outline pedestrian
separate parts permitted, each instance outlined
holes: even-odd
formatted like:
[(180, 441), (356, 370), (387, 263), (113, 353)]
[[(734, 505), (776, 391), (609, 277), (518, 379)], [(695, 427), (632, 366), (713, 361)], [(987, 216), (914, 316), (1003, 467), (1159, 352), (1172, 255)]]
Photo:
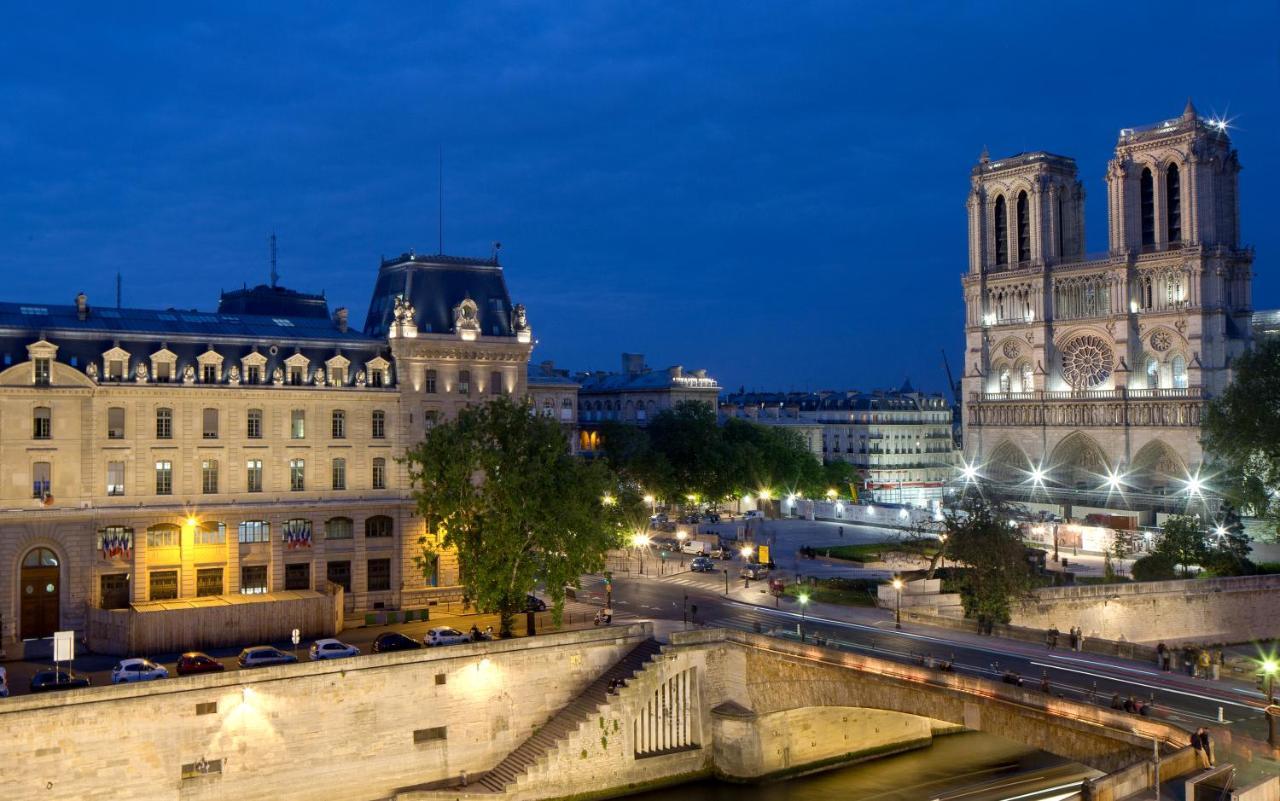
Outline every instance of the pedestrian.
[(1205, 648), (1199, 650), (1198, 657), (1198, 674), (1200, 678), (1208, 679), (1211, 675), (1211, 665), (1212, 661), (1209, 649)]
[(1190, 676), (1194, 677), (1196, 661), (1193, 649), (1189, 646), (1184, 646), (1183, 653), (1183, 660), (1185, 672)]
[(1056, 648), (1060, 634), (1060, 632), (1055, 625), (1050, 632), (1051, 639), (1050, 650)]
[(1123, 709), (1123, 703), (1118, 693), (1113, 693), (1110, 704), (1110, 708), (1114, 710), (1119, 710)]
[(1085, 637), (1082, 628), (1078, 628), (1078, 646), (1077, 651), (1084, 651)]
[(1220, 679), (1220, 672), (1224, 662), (1223, 652), (1221, 648), (1215, 649), (1212, 655), (1212, 660), (1211, 669), (1212, 673), (1211, 678), (1216, 681)]
[(838, 530), (838, 534), (839, 538), (843, 538), (843, 527), (839, 525)]
[(1123, 711), (1131, 713), (1135, 713), (1137, 710), (1135, 699), (1130, 695), (1123, 703)]
[(1042, 673), (1042, 677), (1040, 683), (1040, 690), (1046, 694), (1050, 694), (1051, 689), (1049, 680), (1047, 676), (1047, 671)]
[(1195, 750), (1201, 769), (1207, 769), (1213, 766), (1212, 741), (1208, 731), (1202, 726), (1192, 735), (1191, 744)]
[(1078, 651), (1078, 636), (1076, 627), (1072, 626), (1069, 630), (1069, 637), (1070, 647), (1073, 652)]
[(1157, 656), (1156, 661), (1158, 668), (1164, 671), (1168, 670), (1167, 654), (1168, 649), (1164, 642), (1159, 642), (1156, 648), (1156, 652)]

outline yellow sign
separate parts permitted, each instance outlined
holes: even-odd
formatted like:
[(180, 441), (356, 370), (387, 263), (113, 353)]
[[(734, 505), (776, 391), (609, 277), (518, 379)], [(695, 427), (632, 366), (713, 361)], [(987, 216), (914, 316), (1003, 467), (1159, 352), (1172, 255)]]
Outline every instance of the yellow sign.
[(762, 564), (767, 564), (770, 562), (769, 547), (768, 545), (760, 545), (758, 548), (758, 562)]
[(858, 493), (856, 485), (850, 483), (849, 488), (852, 502), (856, 504), (858, 501)]

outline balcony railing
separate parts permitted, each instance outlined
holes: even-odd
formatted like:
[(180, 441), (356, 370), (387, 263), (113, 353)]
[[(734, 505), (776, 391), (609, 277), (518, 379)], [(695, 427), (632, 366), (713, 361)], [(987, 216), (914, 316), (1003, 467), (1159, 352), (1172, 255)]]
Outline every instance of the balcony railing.
[(971, 393), (970, 397), (973, 402), (1011, 401), (1064, 401), (1115, 400), (1128, 399), (1132, 400), (1169, 399), (1203, 399), (1208, 397), (1201, 386), (1180, 388), (1132, 389), (1123, 388), (1086, 390), (1043, 390), (1028, 392), (999, 392)]

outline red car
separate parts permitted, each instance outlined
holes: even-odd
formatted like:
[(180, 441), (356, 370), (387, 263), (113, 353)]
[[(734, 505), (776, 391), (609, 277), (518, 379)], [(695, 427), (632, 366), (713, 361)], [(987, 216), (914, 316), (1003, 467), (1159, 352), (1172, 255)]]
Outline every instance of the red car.
[(189, 652), (183, 654), (177, 662), (176, 668), (177, 674), (181, 676), (224, 671), (226, 666), (202, 652)]

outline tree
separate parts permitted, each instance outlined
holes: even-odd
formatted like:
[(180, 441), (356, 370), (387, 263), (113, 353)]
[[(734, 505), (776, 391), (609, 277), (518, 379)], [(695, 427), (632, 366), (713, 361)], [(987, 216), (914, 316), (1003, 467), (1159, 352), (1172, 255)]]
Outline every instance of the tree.
[(1030, 569), (1024, 544), (1005, 507), (976, 496), (965, 500), (962, 505), (947, 512), (944, 523), (947, 555), (966, 566), (961, 583), (961, 599), (966, 616), (976, 618), (980, 624), (1006, 623), (1010, 620), (1012, 598), (1029, 592), (1031, 585)]
[(1163, 558), (1172, 564), (1181, 566), (1184, 577), (1190, 577), (1192, 566), (1202, 564), (1209, 555), (1205, 534), (1199, 518), (1190, 516), (1176, 516), (1168, 518), (1165, 522), (1162, 535), (1154, 550), (1154, 554)]
[(617, 498), (616, 482), (604, 462), (583, 462), (570, 454), (557, 421), (530, 413), (526, 406), (501, 398), (462, 411), (456, 420), (436, 426), (405, 456), (418, 509), (433, 536), (422, 538), (418, 564), (425, 571), (443, 548), (456, 550), (465, 599), (482, 612), (499, 612), (502, 636), (510, 636), (514, 614), (523, 609), (525, 596), (542, 582), (552, 602), (554, 619), (558, 625), (563, 611), (566, 585), (575, 585), (582, 574), (602, 570), (606, 551), (618, 543), (621, 517), (634, 503), (632, 498)]
[(1269, 522), (1273, 536), (1280, 531), (1280, 405), (1275, 402), (1280, 396), (1280, 339), (1262, 341), (1233, 363), (1234, 378), (1221, 395), (1208, 404), (1202, 430), (1204, 446), (1217, 463), (1219, 470), (1217, 480), (1228, 495), (1241, 506)]
[(697, 401), (683, 401), (655, 416), (647, 428), (651, 450), (661, 455), (670, 468), (670, 485), (666, 495), (669, 500), (693, 494), (706, 498), (722, 498), (730, 489), (727, 479), (726, 461), (715, 411), (709, 404)]

